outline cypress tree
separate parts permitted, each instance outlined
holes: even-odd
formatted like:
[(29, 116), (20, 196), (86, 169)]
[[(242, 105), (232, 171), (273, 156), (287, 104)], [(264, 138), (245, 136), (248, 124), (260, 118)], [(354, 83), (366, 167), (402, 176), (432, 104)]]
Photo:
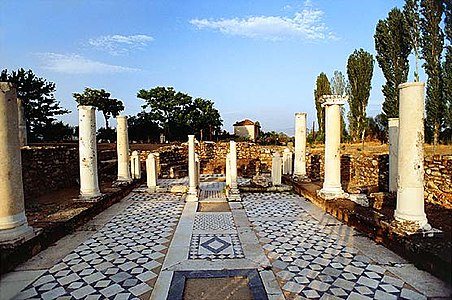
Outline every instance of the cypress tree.
[(331, 94), (331, 90), (330, 83), (326, 74), (322, 72), (323, 73), (320, 73), (316, 80), (316, 88), (314, 91), (315, 104), (317, 113), (317, 119), (319, 126), (319, 136), (323, 138), (324, 128), (324, 108), (320, 106), (322, 103), (320, 98), (324, 95), (329, 95)]

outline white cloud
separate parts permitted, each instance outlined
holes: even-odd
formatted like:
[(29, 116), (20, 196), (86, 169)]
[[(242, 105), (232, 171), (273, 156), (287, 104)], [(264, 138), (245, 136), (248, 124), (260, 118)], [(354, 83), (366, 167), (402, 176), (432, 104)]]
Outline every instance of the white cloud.
[(43, 67), (45, 69), (60, 73), (73, 74), (90, 74), (94, 73), (101, 74), (109, 73), (132, 72), (139, 71), (139, 69), (120, 66), (116, 65), (112, 65), (96, 61), (91, 60), (84, 57), (76, 54), (72, 54), (42, 53), (36, 54), (41, 58)]
[(189, 22), (199, 29), (212, 29), (228, 35), (247, 37), (251, 38), (275, 41), (289, 39), (299, 39), (309, 41), (315, 41), (334, 40), (338, 39), (333, 32), (330, 31), (323, 21), (324, 11), (313, 8), (311, 1), (306, 1), (302, 10), (291, 17), (273, 16), (254, 16), (246, 18), (218, 19), (220, 20), (204, 19), (194, 19)]
[(151, 42), (155, 39), (153, 37), (146, 35), (131, 35), (127, 36), (121, 35), (109, 35), (105, 36), (101, 36), (96, 38), (89, 39), (88, 44), (96, 49), (100, 50), (105, 51), (112, 55), (123, 55), (128, 53), (133, 50), (138, 49), (142, 49), (148, 45)]

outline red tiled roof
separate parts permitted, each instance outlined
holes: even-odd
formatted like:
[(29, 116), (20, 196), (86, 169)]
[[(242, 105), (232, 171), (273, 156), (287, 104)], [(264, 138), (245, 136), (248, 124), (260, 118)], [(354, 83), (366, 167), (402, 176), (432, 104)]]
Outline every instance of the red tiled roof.
[(252, 121), (248, 119), (245, 119), (245, 120), (238, 122), (237, 122), (232, 126), (241, 126), (250, 125), (254, 125), (256, 124)]

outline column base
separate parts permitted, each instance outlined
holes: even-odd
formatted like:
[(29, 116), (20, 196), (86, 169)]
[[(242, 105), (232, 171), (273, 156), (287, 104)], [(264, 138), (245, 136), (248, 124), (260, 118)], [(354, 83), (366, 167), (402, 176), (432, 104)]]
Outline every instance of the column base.
[(103, 194), (99, 192), (95, 193), (81, 193), (79, 196), (79, 200), (81, 201), (85, 201), (96, 202), (100, 199)]
[(1, 229), (0, 232), (0, 244), (6, 244), (15, 243), (23, 240), (27, 240), (33, 237), (34, 236), (34, 232), (32, 227), (31, 227), (26, 223), (22, 225), (14, 228), (8, 229)]
[(158, 188), (158, 186), (153, 186), (155, 187), (148, 187), (146, 191), (146, 192), (150, 193), (154, 193), (157, 192)]
[(194, 187), (190, 187), (185, 200), (187, 202), (197, 202), (199, 200), (198, 195), (198, 190), (193, 188)]
[(322, 188), (322, 189), (317, 191), (317, 195), (322, 198), (326, 200), (329, 200), (341, 198), (347, 198), (350, 196), (342, 190), (342, 188)]
[(416, 215), (412, 215), (402, 212), (395, 210), (394, 215), (395, 220), (399, 222), (413, 222), (417, 224), (418, 224), (419, 228), (429, 227), (428, 221), (425, 214)]
[(237, 188), (233, 189), (230, 189), (227, 194), (227, 197), (228, 201), (232, 202), (236, 202), (241, 201), (240, 192)]

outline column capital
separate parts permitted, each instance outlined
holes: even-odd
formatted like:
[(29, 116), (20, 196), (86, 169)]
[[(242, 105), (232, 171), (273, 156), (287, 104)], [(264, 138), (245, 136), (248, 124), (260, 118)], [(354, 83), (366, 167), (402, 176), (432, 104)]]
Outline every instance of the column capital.
[(305, 116), (308, 114), (305, 112), (299, 112), (295, 113), (295, 116)]
[(116, 119), (127, 119), (127, 116), (125, 115), (120, 115), (116, 116)]
[(349, 97), (348, 96), (336, 95), (322, 95), (320, 99), (322, 103), (321, 106), (323, 107), (333, 105), (344, 105), (346, 101), (347, 101)]

